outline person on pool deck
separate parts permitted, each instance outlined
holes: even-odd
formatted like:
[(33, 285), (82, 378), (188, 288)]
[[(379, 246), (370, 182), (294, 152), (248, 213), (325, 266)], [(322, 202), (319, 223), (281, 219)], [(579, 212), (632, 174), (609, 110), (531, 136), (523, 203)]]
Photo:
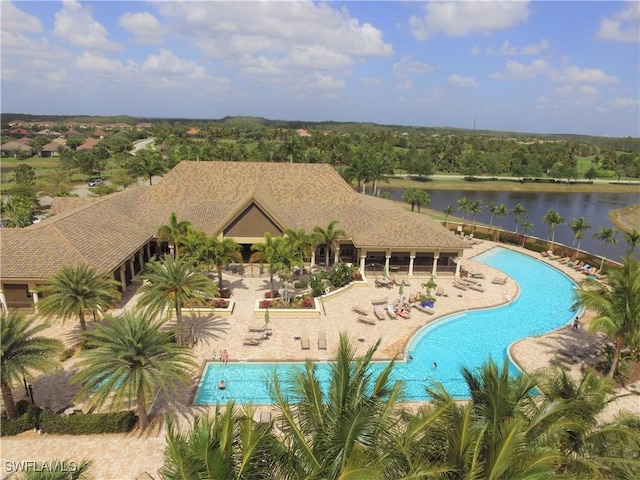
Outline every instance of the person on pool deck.
[(580, 318), (576, 317), (573, 323), (573, 327), (574, 329), (578, 329), (580, 324), (579, 319)]
[(226, 385), (224, 380), (221, 380), (218, 384), (218, 389), (223, 390), (226, 388)]

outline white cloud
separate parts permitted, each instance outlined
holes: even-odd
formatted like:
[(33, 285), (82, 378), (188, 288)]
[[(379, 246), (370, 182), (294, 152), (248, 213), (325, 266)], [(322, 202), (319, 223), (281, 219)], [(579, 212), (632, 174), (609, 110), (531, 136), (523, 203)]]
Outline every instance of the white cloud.
[(426, 6), (426, 14), (422, 17), (411, 16), (409, 23), (412, 35), (419, 40), (424, 40), (439, 33), (449, 36), (462, 36), (473, 33), (490, 33), (496, 30), (510, 28), (526, 21), (529, 17), (528, 2), (515, 2), (505, 1), (499, 2), (461, 1), (459, 2), (429, 2)]
[(403, 57), (400, 61), (396, 62), (393, 66), (393, 72), (400, 75), (417, 74), (426, 74), (434, 72), (440, 69), (442, 67), (432, 65), (414, 60), (411, 59), (411, 57)]
[(381, 79), (376, 77), (362, 77), (358, 80), (363, 84), (369, 86), (373, 86), (382, 84), (383, 83)]
[(619, 108), (624, 109), (629, 108), (633, 108), (637, 109), (640, 108), (640, 99), (636, 98), (617, 98), (607, 103), (615, 108)]
[(111, 75), (122, 74), (126, 69), (122, 62), (118, 60), (113, 60), (101, 55), (85, 52), (84, 52), (82, 56), (78, 57), (74, 63), (74, 66), (80, 70), (88, 72), (101, 73), (106, 73)]
[[(484, 52), (484, 55), (491, 56), (504, 56), (527, 55), (537, 55), (549, 49), (550, 45), (549, 41), (543, 38), (539, 43), (535, 44), (526, 45), (522, 47), (516, 47), (511, 45), (509, 41), (505, 40), (500, 48), (497, 50), (491, 47), (487, 48)], [(471, 55), (479, 55), (483, 53), (480, 48), (476, 46), (471, 51)]]
[(312, 46), (297, 46), (289, 53), (284, 61), (284, 65), (294, 68), (327, 70), (345, 68), (352, 64), (352, 60), (349, 56), (320, 45)]
[(640, 4), (636, 0), (632, 0), (627, 3), (626, 7), (623, 11), (612, 16), (601, 20), (597, 34), (598, 40), (628, 42), (640, 42)]
[(551, 80), (558, 82), (581, 83), (612, 84), (618, 83), (618, 79), (614, 76), (607, 75), (600, 69), (581, 69), (574, 65), (554, 71), (550, 76)]
[(142, 72), (155, 75), (169, 75), (193, 80), (206, 78), (206, 71), (203, 67), (199, 66), (193, 61), (179, 58), (167, 49), (161, 49), (159, 53), (150, 55), (145, 61), (142, 66)]
[(528, 66), (515, 61), (508, 61), (505, 66), (505, 71), (503, 72), (489, 74), (489, 78), (504, 80), (532, 79), (539, 75), (540, 75), (550, 72), (550, 67), (548, 63), (542, 60), (533, 60)]
[(394, 86), (394, 89), (398, 91), (409, 91), (413, 89), (413, 82), (410, 80), (406, 80), (406, 81), (398, 83)]
[(91, 7), (80, 5), (76, 0), (64, 0), (62, 9), (55, 14), (54, 28), (53, 34), (62, 40), (74, 46), (86, 49), (93, 49), (109, 51), (121, 50), (122, 46), (117, 43), (109, 41), (107, 29), (100, 23), (93, 19)]
[(467, 77), (454, 74), (450, 74), (447, 79), (447, 84), (458, 87), (463, 87), (467, 88), (478, 87), (477, 81), (472, 77), (467, 76)]
[(243, 54), (270, 51), (285, 54), (297, 47), (320, 47), (349, 56), (384, 56), (393, 54), (393, 46), (383, 41), (382, 32), (369, 23), (361, 24), (345, 10), (339, 11), (325, 3), (317, 4), (310, 2), (254, 2), (249, 9), (246, 2), (163, 2), (158, 4), (159, 11), (168, 19), (172, 34), (191, 39), (202, 52), (215, 58), (233, 58)]
[(13, 2), (9, 1), (2, 1), (0, 4), (0, 16), (2, 19), (2, 32), (40, 33), (43, 29), (42, 24), (38, 18), (28, 14), (17, 8)]
[(160, 24), (157, 18), (150, 13), (146, 12), (133, 13), (127, 12), (120, 17), (118, 23), (123, 29), (133, 35), (138, 43), (153, 44), (158, 44), (162, 43), (163, 36), (167, 33), (166, 27)]
[(558, 95), (579, 95), (591, 97), (595, 97), (599, 95), (599, 92), (597, 88), (590, 85), (567, 85), (569, 86), (560, 87), (555, 89), (554, 93)]

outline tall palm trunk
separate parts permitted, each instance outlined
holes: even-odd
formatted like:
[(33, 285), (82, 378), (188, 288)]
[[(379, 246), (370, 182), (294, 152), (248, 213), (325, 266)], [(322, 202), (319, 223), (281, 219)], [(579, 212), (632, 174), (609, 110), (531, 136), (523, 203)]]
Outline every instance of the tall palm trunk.
[(614, 351), (611, 366), (609, 371), (606, 375), (610, 378), (613, 378), (614, 374), (615, 374), (621, 353), (622, 348), (624, 343), (616, 339), (614, 342)]
[(148, 415), (146, 411), (146, 404), (144, 394), (144, 392), (141, 387), (138, 391), (136, 398), (137, 408), (138, 412), (139, 424), (141, 430), (145, 430), (149, 423)]
[(183, 344), (183, 325), (182, 310), (180, 305), (176, 302), (175, 306), (177, 326), (176, 338), (176, 342), (179, 346)]
[(12, 390), (10, 385), (3, 381), (1, 384), (2, 397), (7, 414), (8, 418), (10, 419), (18, 417), (18, 413), (12, 393)]
[(81, 309), (78, 314), (79, 321), (81, 328), (81, 330), (86, 331), (87, 329), (86, 323), (84, 317), (84, 313)]

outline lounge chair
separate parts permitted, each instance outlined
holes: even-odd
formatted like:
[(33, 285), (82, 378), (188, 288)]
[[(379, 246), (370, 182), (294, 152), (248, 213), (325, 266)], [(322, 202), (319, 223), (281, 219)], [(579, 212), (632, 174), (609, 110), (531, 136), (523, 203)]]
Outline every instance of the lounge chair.
[(506, 276), (504, 277), (495, 277), (492, 281), (491, 283), (494, 284), (499, 284), (503, 285), (507, 283), (508, 279), (508, 277)]
[(418, 304), (419, 305), (415, 305), (414, 308), (421, 312), (426, 314), (433, 315), (435, 312), (436, 311), (429, 307), (423, 307), (422, 305)]
[(321, 332), (319, 333), (318, 342), (318, 349), (321, 350), (326, 350), (327, 348), (326, 340), (326, 336), (325, 332)]
[(135, 480), (154, 480), (154, 477), (153, 477), (146, 471), (141, 474), (137, 475), (135, 478)]
[(470, 277), (475, 278), (484, 279), (485, 277), (484, 273), (480, 272), (469, 272)]
[(375, 321), (362, 317), (358, 317), (357, 321), (368, 325), (374, 325), (376, 324)]
[(411, 286), (411, 284), (409, 280), (405, 278), (402, 280), (402, 284), (405, 286)]
[(261, 344), (261, 340), (255, 337), (251, 336), (248, 336), (244, 338), (243, 343), (244, 346), (258, 346)]
[(372, 305), (382, 305), (387, 304), (388, 301), (388, 297), (383, 297), (385, 298), (372, 299), (371, 302)]
[(485, 292), (485, 289), (479, 285), (470, 285), (467, 287), (473, 290), (481, 292)]
[(388, 305), (385, 309), (385, 312), (387, 316), (391, 319), (396, 319), (397, 317), (392, 305)]
[(436, 296), (444, 296), (444, 288), (442, 286), (438, 286), (435, 293)]
[(301, 349), (304, 350), (310, 350), (310, 344), (309, 339), (307, 335), (302, 335), (300, 340), (301, 344)]
[(368, 314), (368, 310), (361, 306), (357, 305), (355, 306), (353, 306), (351, 310), (357, 314), (367, 316)]
[(262, 411), (260, 412), (259, 421), (261, 423), (265, 423), (270, 424), (272, 421), (272, 413), (269, 411)]
[(374, 310), (374, 314), (378, 320), (385, 320), (386, 318), (383, 311), (382, 310), (379, 306), (375, 306), (373, 310)]
[(254, 333), (261, 333), (266, 331), (267, 329), (266, 325), (252, 325), (254, 326), (249, 326), (248, 331)]
[(468, 290), (468, 286), (465, 285), (457, 282), (453, 282), (452, 286), (461, 290)]

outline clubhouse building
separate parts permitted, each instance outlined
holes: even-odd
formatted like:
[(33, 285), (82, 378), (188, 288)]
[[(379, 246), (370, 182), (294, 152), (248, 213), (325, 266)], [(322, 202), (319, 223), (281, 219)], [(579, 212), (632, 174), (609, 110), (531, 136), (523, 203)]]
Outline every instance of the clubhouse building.
[[(338, 220), (336, 227), (346, 232), (346, 237), (340, 240), (340, 248), (330, 262), (344, 261), (358, 265), (364, 275), (384, 270), (410, 276), (427, 276), (445, 272), (456, 273), (460, 262), (455, 262), (470, 245), (429, 216), (408, 211), (406, 205), (356, 192), (329, 164), (312, 164), (182, 161), (156, 185), (136, 187), (104, 197), (56, 198), (51, 209), (52, 217), (25, 228), (0, 228), (0, 299), (3, 308), (34, 308), (38, 300), (37, 287), (59, 271), (62, 266), (84, 263), (111, 275), (125, 288), (142, 269), (147, 261), (168, 251), (168, 245), (156, 238), (158, 228), (167, 223), (171, 213), (175, 212), (179, 220), (189, 220), (195, 229), (222, 238), (232, 238), (242, 246), (243, 259), (248, 262), (251, 244), (262, 242), (266, 232), (279, 237), (288, 228), (310, 232), (317, 226), (324, 228), (333, 220)], [(324, 262), (327, 245), (319, 245), (310, 262)]]

